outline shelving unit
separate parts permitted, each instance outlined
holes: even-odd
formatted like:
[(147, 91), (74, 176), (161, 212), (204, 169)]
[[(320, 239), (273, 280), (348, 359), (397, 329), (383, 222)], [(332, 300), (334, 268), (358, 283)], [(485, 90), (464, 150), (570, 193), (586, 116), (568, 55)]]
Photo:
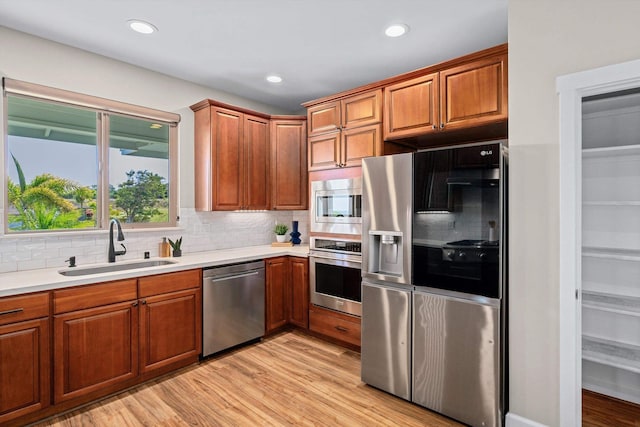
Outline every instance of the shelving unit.
[(640, 403), (640, 91), (628, 92), (583, 99), (582, 195), (582, 332), (583, 388)]

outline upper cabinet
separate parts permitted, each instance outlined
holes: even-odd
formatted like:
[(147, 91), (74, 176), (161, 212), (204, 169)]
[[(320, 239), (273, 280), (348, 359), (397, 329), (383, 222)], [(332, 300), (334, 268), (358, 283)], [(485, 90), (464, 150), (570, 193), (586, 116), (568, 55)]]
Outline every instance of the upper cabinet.
[(459, 130), (506, 121), (507, 116), (507, 53), (495, 53), (489, 57), (477, 59), (411, 79), (386, 86), (384, 90), (384, 99), (385, 105), (384, 140), (397, 139), (433, 134), (437, 132)]
[(445, 62), (303, 104), (307, 107), (309, 130), (309, 171), (359, 165), (362, 157), (391, 154), (439, 145), (455, 144), (463, 142), (503, 138), (507, 136), (508, 103), (507, 94), (508, 66), (508, 46), (504, 44)]
[(271, 118), (271, 207), (275, 210), (307, 210), (307, 167), (306, 120), (304, 116), (287, 118)]
[(381, 122), (382, 112), (382, 89), (377, 89), (315, 105), (309, 107), (307, 111), (309, 134), (309, 171), (345, 167), (360, 166), (362, 158), (381, 154), (382, 140)]
[(205, 100), (192, 106), (195, 116), (194, 162), (195, 184), (195, 208), (200, 211), (227, 210), (306, 209), (306, 160), (306, 138), (304, 117), (296, 116), (278, 116), (274, 119), (269, 115), (236, 107), (211, 100)]

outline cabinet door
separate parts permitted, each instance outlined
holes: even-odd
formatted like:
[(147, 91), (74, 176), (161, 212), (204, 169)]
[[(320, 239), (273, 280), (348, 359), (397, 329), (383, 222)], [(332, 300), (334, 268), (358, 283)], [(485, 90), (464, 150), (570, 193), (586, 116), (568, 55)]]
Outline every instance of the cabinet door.
[(438, 74), (434, 73), (385, 87), (384, 92), (384, 140), (402, 138), (434, 132), (438, 127)]
[(287, 324), (288, 314), (287, 307), (288, 301), (289, 261), (289, 257), (279, 257), (266, 260), (266, 333), (269, 333)]
[(335, 168), (339, 167), (340, 159), (340, 140), (341, 134), (340, 131), (312, 137), (309, 138), (309, 166), (308, 170), (312, 171)]
[(179, 366), (183, 366), (196, 362), (201, 351), (201, 289), (193, 289), (185, 291), (175, 292), (145, 298), (140, 301), (140, 374), (163, 373), (167, 367), (173, 369)]
[(273, 120), (271, 124), (271, 160), (270, 164), (271, 172), (271, 208), (282, 210), (306, 210), (308, 202), (307, 191), (307, 155), (306, 120)]
[(321, 104), (308, 108), (307, 113), (309, 136), (313, 136), (338, 130), (340, 127), (341, 116), (340, 111), (340, 101), (333, 101), (327, 103)]
[(440, 120), (446, 130), (479, 125), (506, 120), (508, 116), (507, 95), (507, 56), (506, 54), (480, 60), (445, 70), (440, 72), (440, 103), (441, 109)]
[(341, 125), (342, 129), (346, 129), (380, 123), (381, 119), (382, 103), (382, 89), (379, 89), (346, 98), (341, 101)]
[(0, 327), (0, 425), (10, 420), (48, 407), (50, 403), (50, 357), (49, 320), (45, 318), (9, 324)]
[(132, 301), (67, 313), (54, 316), (54, 402), (58, 403), (94, 392), (110, 391), (109, 387), (124, 383), (129, 380), (134, 380), (138, 373), (138, 301)]
[(245, 116), (244, 123), (245, 163), (244, 162), (245, 188), (245, 195), (242, 205), (242, 209), (261, 209), (265, 210), (269, 209), (269, 204), (270, 200), (269, 193), (269, 153), (269, 120), (252, 116)]
[(291, 304), (289, 322), (304, 329), (308, 329), (309, 299), (308, 262), (308, 258), (302, 258), (290, 257), (291, 277), (291, 281), (290, 285), (291, 293)]
[(341, 163), (343, 167), (360, 166), (363, 158), (375, 156), (380, 154), (382, 150), (382, 143), (381, 126), (378, 124), (346, 130), (342, 132), (341, 157)]
[(243, 114), (232, 110), (214, 107), (211, 111), (212, 135), (212, 166), (213, 210), (234, 210), (241, 209), (243, 200), (244, 184), (243, 125)]

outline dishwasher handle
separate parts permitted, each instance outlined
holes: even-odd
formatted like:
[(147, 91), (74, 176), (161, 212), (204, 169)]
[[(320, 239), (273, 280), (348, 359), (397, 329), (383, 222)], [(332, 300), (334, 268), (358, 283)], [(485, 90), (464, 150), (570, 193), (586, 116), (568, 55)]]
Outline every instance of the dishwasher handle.
[(225, 275), (217, 276), (211, 276), (207, 278), (206, 279), (206, 280), (210, 280), (212, 282), (220, 282), (245, 277), (254, 276), (259, 274), (261, 270), (254, 270), (254, 271), (243, 273), (237, 274), (239, 273), (234, 273)]

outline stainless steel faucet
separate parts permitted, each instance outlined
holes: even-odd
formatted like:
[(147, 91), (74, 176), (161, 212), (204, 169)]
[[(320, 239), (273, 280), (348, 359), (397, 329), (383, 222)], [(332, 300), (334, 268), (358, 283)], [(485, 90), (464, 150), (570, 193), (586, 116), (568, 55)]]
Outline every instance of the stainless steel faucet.
[(114, 223), (117, 227), (118, 234), (117, 239), (119, 241), (124, 241), (125, 239), (122, 230), (120, 222), (116, 219), (111, 219), (109, 229), (109, 243), (108, 262), (112, 263), (115, 262), (117, 256), (126, 254), (126, 247), (121, 243), (123, 250), (117, 252), (114, 247), (113, 230)]

